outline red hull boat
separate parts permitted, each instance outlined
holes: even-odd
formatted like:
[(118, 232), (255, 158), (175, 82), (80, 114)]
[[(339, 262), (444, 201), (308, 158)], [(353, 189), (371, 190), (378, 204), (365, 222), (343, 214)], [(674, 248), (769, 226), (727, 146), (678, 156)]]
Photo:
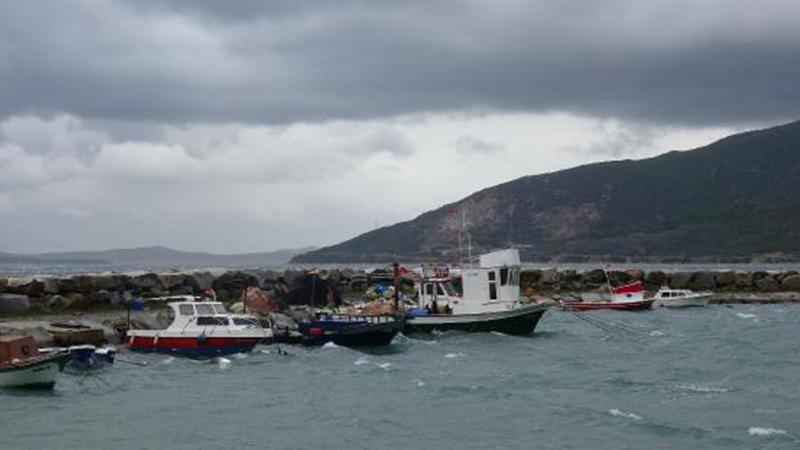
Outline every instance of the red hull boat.
[(652, 299), (637, 301), (615, 302), (608, 302), (566, 301), (560, 298), (559, 302), (564, 310), (579, 311), (596, 310), (605, 309), (630, 311), (650, 309), (652, 306), (654, 300)]
[(558, 299), (561, 306), (564, 310), (578, 311), (599, 310), (603, 309), (631, 311), (650, 309), (655, 299), (644, 299), (644, 285), (639, 281), (611, 289), (610, 295), (607, 299), (599, 300), (587, 300), (580, 298), (576, 298), (572, 300)]

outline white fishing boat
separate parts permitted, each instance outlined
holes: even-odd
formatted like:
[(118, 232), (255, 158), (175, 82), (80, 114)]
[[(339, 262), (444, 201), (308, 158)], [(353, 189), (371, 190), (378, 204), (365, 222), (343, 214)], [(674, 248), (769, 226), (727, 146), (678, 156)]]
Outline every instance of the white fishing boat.
[(708, 304), (712, 294), (711, 292), (696, 292), (686, 289), (672, 289), (667, 286), (662, 286), (653, 297), (654, 302), (653, 306), (658, 307), (669, 307), (673, 308), (692, 307), (703, 307)]
[(532, 303), (521, 297), (519, 284), (520, 264), (519, 252), (513, 248), (480, 255), (478, 268), (465, 268), (461, 271), (463, 292), (460, 296), (452, 286), (448, 269), (444, 266), (423, 268), (422, 278), (416, 284), (416, 306), (408, 311), (404, 329), (405, 333), (457, 330), (473, 332), (487, 332), (494, 331), (509, 334), (522, 335), (532, 333), (548, 306), (544, 304)]
[(9, 388), (23, 388), (52, 389), (56, 383), (67, 362), (71, 359), (71, 354), (64, 352), (40, 353), (32, 336), (10, 335), (0, 336), (0, 387)]
[(210, 301), (199, 301), (191, 296), (183, 296), (180, 300), (168, 303), (171, 321), (170, 325), (164, 329), (156, 330), (128, 330), (128, 334), (130, 350), (150, 351), (179, 354), (189, 356), (212, 356), (225, 354), (249, 352), (259, 343), (272, 337), (272, 330), (261, 327), (253, 316), (240, 314), (233, 314), (226, 311), (222, 303)]

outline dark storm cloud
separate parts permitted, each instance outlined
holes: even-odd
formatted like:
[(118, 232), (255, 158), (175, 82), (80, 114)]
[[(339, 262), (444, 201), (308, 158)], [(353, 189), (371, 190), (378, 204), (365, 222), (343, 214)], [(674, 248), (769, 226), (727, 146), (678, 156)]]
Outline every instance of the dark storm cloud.
[(251, 122), (268, 123), (378, 117), (426, 111), (446, 111), (472, 108), (507, 111), (552, 111), (671, 124), (711, 124), (779, 120), (800, 116), (800, 29), (794, 21), (800, 14), (800, 3), (793, 1), (692, 1), (652, 2), (628, 0), (590, 1), (408, 2), (299, 2), (146, 0), (106, 2), (6, 2), (0, 20), (0, 115), (69, 113), (94, 120), (184, 123), (199, 122)]

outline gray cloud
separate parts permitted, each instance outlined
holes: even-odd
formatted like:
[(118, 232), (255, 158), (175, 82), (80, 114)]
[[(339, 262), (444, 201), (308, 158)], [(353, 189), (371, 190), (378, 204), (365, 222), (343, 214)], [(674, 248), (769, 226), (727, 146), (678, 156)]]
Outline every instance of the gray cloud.
[(735, 123), (778, 120), (800, 116), (800, 57), (800, 27), (796, 26), (800, 3), (791, 0), (735, 1), (722, 0), (657, 2), (627, 0), (589, 1), (409, 2), (267, 2), (253, 1), (231, 2), (162, 0), (93, 2), (75, 0), (56, 2), (7, 2), (0, 25), (0, 116), (65, 113), (95, 121), (171, 123), (220, 122), (275, 123), (392, 116), (423, 111), (449, 111), (473, 108), (506, 111), (562, 111), (575, 114), (684, 125)]
[(458, 152), (465, 155), (471, 155), (476, 154), (489, 155), (496, 154), (502, 151), (503, 149), (502, 145), (473, 136), (463, 136), (456, 140), (454, 144)]

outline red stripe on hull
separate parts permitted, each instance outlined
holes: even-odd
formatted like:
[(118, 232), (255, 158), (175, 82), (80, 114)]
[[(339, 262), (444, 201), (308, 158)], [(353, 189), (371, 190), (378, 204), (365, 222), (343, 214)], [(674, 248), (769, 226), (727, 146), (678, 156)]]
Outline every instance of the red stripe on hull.
[(607, 309), (614, 310), (642, 310), (651, 308), (653, 300), (644, 300), (646, 301), (617, 303), (609, 302), (561, 302), (562, 307), (567, 310), (579, 311)]
[(150, 350), (163, 349), (205, 349), (254, 346), (258, 344), (261, 340), (260, 338), (245, 338), (215, 337), (200, 339), (193, 337), (161, 337), (157, 339), (150, 337), (136, 336), (129, 342), (132, 349)]

